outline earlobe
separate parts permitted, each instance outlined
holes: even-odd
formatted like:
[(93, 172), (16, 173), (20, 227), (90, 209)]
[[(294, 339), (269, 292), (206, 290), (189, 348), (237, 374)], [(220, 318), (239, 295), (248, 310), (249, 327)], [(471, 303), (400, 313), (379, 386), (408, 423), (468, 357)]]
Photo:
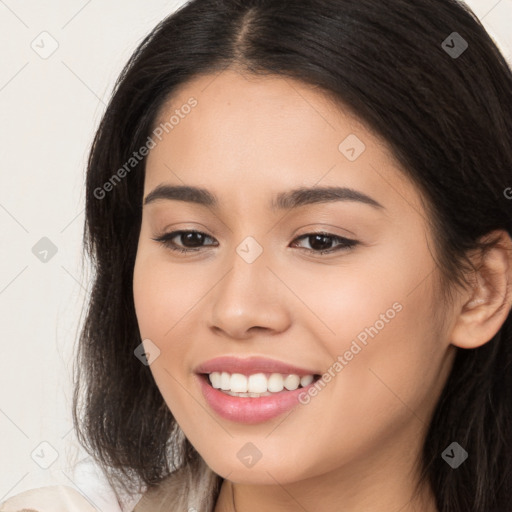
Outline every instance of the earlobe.
[(451, 343), (460, 348), (473, 349), (483, 345), (492, 339), (500, 329), (510, 313), (512, 304), (512, 241), (507, 231), (499, 230), (489, 234), (484, 238), (484, 242), (498, 236), (499, 238), (493, 246), (480, 256), (479, 262), (475, 264), (476, 270), (472, 277), (472, 285), (462, 300), (459, 314), (451, 334)]

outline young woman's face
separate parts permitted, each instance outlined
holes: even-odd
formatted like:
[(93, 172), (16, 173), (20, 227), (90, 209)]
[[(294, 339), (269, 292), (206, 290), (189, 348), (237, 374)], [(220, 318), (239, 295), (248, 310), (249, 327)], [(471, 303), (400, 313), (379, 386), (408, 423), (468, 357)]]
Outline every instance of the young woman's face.
[[(145, 204), (134, 272), (134, 298), (141, 337), (149, 354), (150, 368), (166, 403), (187, 437), (212, 469), (232, 481), (273, 484), (297, 481), (334, 471), (362, 479), (377, 468), (409, 468), (419, 452), (430, 417), (449, 372), (455, 351), (449, 341), (450, 313), (434, 294), (434, 280), (438, 272), (431, 251), (434, 246), (417, 188), (403, 176), (386, 146), (348, 113), (336, 109), (319, 91), (289, 79), (247, 77), (230, 70), (217, 75), (202, 76), (186, 84), (167, 106), (154, 130), (146, 168), (144, 198), (161, 186), (202, 188), (217, 200), (206, 204), (191, 199), (206, 199), (206, 194), (159, 194)], [(270, 397), (234, 397), (211, 387), (200, 374), (215, 370), (228, 373), (213, 384), (243, 390), (245, 375), (251, 390), (274, 389)], [(198, 368), (214, 358), (226, 356), (243, 359), (262, 358), (277, 362), (277, 366), (251, 364)], [(302, 389), (277, 391), (284, 383), (293, 389), (299, 378), (314, 373), (325, 378)], [(293, 194), (292, 190), (340, 187), (339, 191)], [(155, 239), (177, 231), (200, 233), (170, 236), (166, 244)], [(190, 252), (171, 251), (173, 245)], [(278, 364), (296, 366), (295, 371)]]

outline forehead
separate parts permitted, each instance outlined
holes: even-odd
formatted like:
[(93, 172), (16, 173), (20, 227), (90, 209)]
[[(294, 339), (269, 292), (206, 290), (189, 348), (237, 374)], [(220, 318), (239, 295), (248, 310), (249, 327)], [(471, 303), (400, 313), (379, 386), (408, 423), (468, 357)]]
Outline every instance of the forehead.
[[(201, 75), (183, 84), (161, 108), (155, 124), (163, 126), (173, 114), (182, 110), (188, 110), (187, 103), (192, 97), (197, 103), (189, 113), (181, 117), (171, 130), (174, 141), (180, 140), (180, 134), (190, 136), (208, 133), (210, 141), (228, 137), (232, 145), (242, 141), (247, 149), (253, 148), (256, 143), (268, 142), (269, 149), (293, 141), (298, 150), (300, 141), (313, 139), (314, 144), (308, 144), (311, 149), (324, 137), (326, 145), (333, 141), (324, 135), (339, 132), (334, 138), (348, 130), (361, 133), (366, 139), (371, 134), (356, 117), (350, 113), (349, 108), (334, 100), (332, 96), (308, 84), (280, 76), (256, 76), (229, 69), (216, 74)], [(192, 124), (194, 133), (186, 129)], [(207, 145), (208, 141), (203, 141), (203, 145)], [(302, 147), (303, 152), (308, 148)]]
[(310, 186), (321, 181), (321, 185), (340, 185), (356, 188), (366, 187), (368, 192), (389, 187), (389, 179), (405, 194), (415, 196), (415, 188), (401, 172), (399, 164), (385, 143), (348, 110), (317, 88), (286, 77), (246, 75), (230, 69), (216, 74), (198, 76), (182, 85), (161, 108), (154, 127), (160, 127), (161, 140), (155, 139), (156, 145), (149, 153), (146, 169), (145, 193), (164, 182), (179, 184), (200, 184), (216, 190), (227, 190), (235, 183), (249, 183), (255, 187), (262, 187), (266, 184), (273, 189), (283, 189), (298, 185)]

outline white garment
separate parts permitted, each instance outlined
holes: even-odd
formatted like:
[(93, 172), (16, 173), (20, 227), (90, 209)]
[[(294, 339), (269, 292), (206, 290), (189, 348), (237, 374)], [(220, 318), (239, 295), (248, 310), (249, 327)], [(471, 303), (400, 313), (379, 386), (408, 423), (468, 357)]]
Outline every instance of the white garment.
[(131, 512), (141, 496), (125, 497), (125, 504), (119, 503), (114, 492), (101, 469), (96, 465), (90, 456), (76, 464), (69, 476), (73, 483), (66, 485), (47, 486), (25, 491), (11, 497), (0, 504), (0, 512)]
[(98, 512), (79, 492), (68, 486), (47, 486), (22, 492), (8, 499), (0, 505), (0, 512)]

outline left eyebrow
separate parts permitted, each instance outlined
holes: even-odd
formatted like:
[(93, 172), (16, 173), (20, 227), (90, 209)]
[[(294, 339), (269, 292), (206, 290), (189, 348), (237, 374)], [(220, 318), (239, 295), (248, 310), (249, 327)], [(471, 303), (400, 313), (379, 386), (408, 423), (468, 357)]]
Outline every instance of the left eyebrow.
[(303, 187), (278, 194), (276, 198), (271, 204), (272, 210), (281, 209), (294, 209), (309, 204), (342, 201), (350, 201), (363, 203), (378, 209), (385, 209), (384, 206), (369, 196), (359, 191), (345, 187), (313, 187), (309, 188)]
[[(369, 196), (359, 191), (345, 187), (303, 187), (280, 193), (271, 201), (270, 206), (272, 210), (294, 209), (311, 204), (332, 202), (339, 201), (346, 201), (359, 202), (373, 207), (377, 209), (385, 209), (385, 207)], [(144, 206), (158, 200), (176, 200), (189, 202), (213, 208), (218, 210), (220, 203), (216, 195), (206, 189), (193, 186), (174, 186), (161, 184), (151, 191), (144, 199)]]

